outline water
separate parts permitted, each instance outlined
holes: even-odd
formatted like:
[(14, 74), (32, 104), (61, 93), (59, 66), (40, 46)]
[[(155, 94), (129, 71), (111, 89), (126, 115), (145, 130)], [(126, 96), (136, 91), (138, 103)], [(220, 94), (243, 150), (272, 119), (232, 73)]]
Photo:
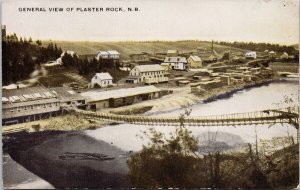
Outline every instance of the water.
[[(278, 103), (283, 101), (285, 95), (298, 99), (298, 81), (283, 81), (281, 82), (276, 82), (258, 87), (241, 90), (227, 98), (219, 99), (209, 103), (200, 103), (192, 106), (191, 116), (212, 115), (257, 111), (278, 108), (277, 102)], [(122, 149), (127, 151), (131, 150), (136, 151), (141, 150), (142, 145), (147, 145), (148, 141), (137, 136), (142, 135), (142, 132), (150, 128), (151, 126), (126, 124), (121, 124), (98, 129), (86, 131), (86, 134), (96, 139), (102, 140), (112, 144)], [(231, 126), (197, 127), (188, 127), (192, 132), (194, 136), (198, 138), (200, 142), (210, 139), (209, 134), (231, 134), (230, 138), (224, 138), (224, 136), (216, 136), (217, 140), (226, 141), (227, 144), (235, 143), (234, 139), (230, 139), (232, 135), (242, 139), (245, 142), (255, 143), (255, 125), (246, 125), (244, 126)], [(293, 127), (287, 124), (276, 124), (272, 126), (268, 125), (257, 125), (257, 134), (259, 139), (270, 139), (275, 137), (291, 135), (296, 138), (297, 134), (297, 130)], [(175, 127), (169, 126), (154, 126), (155, 129), (168, 135), (170, 132), (174, 132)], [(184, 112), (184, 109), (178, 109), (165, 113), (158, 113), (155, 115), (171, 115), (175, 116)], [(283, 104), (279, 106), (287, 106)]]

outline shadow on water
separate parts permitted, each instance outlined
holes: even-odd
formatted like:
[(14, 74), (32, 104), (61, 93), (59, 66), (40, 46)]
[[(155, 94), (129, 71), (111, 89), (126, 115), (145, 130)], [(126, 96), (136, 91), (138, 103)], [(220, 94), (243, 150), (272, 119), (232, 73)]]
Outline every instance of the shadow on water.
[(3, 150), (9, 154), (11, 158), (33, 173), (44, 179), (57, 188), (98, 188), (121, 187), (129, 187), (127, 160), (131, 154), (124, 151), (105, 142), (97, 140), (87, 136), (80, 132), (69, 132), (47, 131), (48, 132), (26, 133), (18, 133), (4, 137), (3, 142)]

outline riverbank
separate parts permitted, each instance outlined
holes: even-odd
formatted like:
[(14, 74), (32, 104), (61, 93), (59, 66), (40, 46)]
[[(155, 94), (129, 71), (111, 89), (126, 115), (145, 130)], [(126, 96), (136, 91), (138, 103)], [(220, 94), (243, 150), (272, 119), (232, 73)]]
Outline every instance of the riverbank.
[[(277, 76), (272, 79), (265, 79), (257, 81), (247, 82), (248, 83), (242, 82), (238, 84), (230, 85), (219, 88), (212, 89), (201, 94), (195, 94), (191, 92), (190, 86), (173, 88), (162, 88), (165, 90), (173, 90), (173, 94), (166, 95), (158, 99), (148, 100), (150, 101), (140, 102), (132, 105), (115, 108), (109, 108), (100, 111), (102, 112), (107, 112), (121, 114), (126, 115), (130, 115), (134, 109), (134, 114), (140, 114), (153, 115), (151, 114), (166, 112), (186, 107), (191, 106), (198, 103), (207, 103), (216, 100), (216, 99), (228, 97), (235, 93), (244, 89), (259, 87), (259, 86), (266, 85), (270, 83), (275, 82), (280, 80)], [(153, 108), (149, 110), (149, 107)]]

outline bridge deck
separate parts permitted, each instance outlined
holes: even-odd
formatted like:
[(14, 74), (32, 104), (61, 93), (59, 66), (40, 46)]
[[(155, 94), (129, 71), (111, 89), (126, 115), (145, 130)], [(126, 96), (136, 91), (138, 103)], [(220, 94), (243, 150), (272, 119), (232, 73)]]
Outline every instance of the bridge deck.
[[(294, 124), (297, 129), (298, 125), (298, 114), (294, 113), (290, 113), (276, 110), (266, 110), (264, 111), (252, 112), (232, 114), (206, 116), (188, 117), (184, 119), (184, 123), (188, 125), (195, 126), (224, 126), (247, 125), (263, 124), (286, 123)], [(123, 115), (119, 115), (104, 113), (97, 113), (88, 111), (78, 110), (74, 111), (78, 113), (85, 116), (90, 117), (117, 122), (125, 123), (140, 124), (155, 125), (159, 124), (166, 125), (175, 125), (180, 123), (179, 117), (171, 116), (137, 116)]]

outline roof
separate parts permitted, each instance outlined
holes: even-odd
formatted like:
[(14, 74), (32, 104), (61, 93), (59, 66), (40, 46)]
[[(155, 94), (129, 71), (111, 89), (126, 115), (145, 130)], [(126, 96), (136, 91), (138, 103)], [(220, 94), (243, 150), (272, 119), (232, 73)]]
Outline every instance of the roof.
[(47, 89), (43, 87), (30, 87), (28, 88), (24, 88), (7, 90), (3, 90), (2, 95), (2, 99), (3, 107), (12, 107), (29, 105), (46, 103), (49, 102), (57, 102), (57, 95)]
[(164, 61), (165, 63), (172, 62), (170, 63), (174, 62), (172, 63), (176, 62), (174, 63), (180, 62), (187, 63), (187, 61), (185, 57), (166, 57)]
[(199, 56), (191, 55), (190, 58), (194, 61), (202, 61), (200, 57)]
[(97, 53), (97, 54), (104, 55), (108, 55), (110, 54), (106, 51), (100, 51), (98, 52)]
[(150, 86), (146, 86), (130, 88), (125, 88), (107, 91), (89, 91), (81, 93), (82, 96), (86, 98), (87, 98), (87, 102), (95, 102), (104, 100), (108, 100), (111, 98), (120, 98), (138, 95), (141, 94), (149, 93), (160, 92), (161, 90), (152, 85)]
[(120, 53), (115, 50), (109, 50), (107, 51), (110, 55), (114, 54), (118, 54)]
[(95, 76), (96, 76), (102, 80), (112, 80), (113, 79), (111, 75), (110, 74), (106, 72), (107, 73), (96, 73)]
[(73, 88), (65, 87), (52, 87), (54, 88), (49, 88), (50, 91), (57, 95), (59, 100), (62, 101), (69, 101), (80, 100), (84, 100), (85, 98), (73, 90), (71, 89)]
[(134, 67), (136, 68), (141, 72), (147, 72), (158, 71), (162, 71), (165, 69), (160, 65), (156, 64), (153, 64), (149, 65), (139, 65)]
[(178, 53), (178, 50), (168, 50), (167, 52), (168, 54), (171, 53)]

